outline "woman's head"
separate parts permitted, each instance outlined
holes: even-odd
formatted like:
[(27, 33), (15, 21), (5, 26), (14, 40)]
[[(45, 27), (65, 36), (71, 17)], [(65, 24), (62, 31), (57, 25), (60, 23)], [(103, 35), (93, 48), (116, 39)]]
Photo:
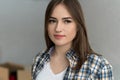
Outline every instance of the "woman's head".
[(47, 29), (50, 40), (55, 44), (55, 48), (56, 47), (60, 46), (59, 47), (63, 46), (61, 47), (65, 46), (66, 50), (67, 49), (71, 48), (74, 37), (75, 38), (77, 30), (76, 24), (70, 13), (68, 11), (64, 5), (65, 4), (58, 4), (54, 9), (49, 19)]
[(55, 45), (51, 39), (50, 38), (48, 34), (48, 31), (49, 19), (51, 16), (53, 12), (57, 5), (58, 6), (60, 4), (64, 5), (67, 10), (74, 21), (76, 25), (76, 33), (74, 38), (72, 42), (72, 47), (76, 52), (76, 53), (81, 60), (82, 62), (79, 64), (78, 62), (78, 65), (80, 65), (85, 61), (87, 54), (88, 53), (91, 51), (87, 36), (86, 28), (85, 25), (83, 13), (79, 2), (77, 1), (79, 0), (51, 0), (51, 1), (48, 5), (47, 10), (46, 8), (45, 21), (45, 37), (47, 48), (48, 49), (53, 46)]

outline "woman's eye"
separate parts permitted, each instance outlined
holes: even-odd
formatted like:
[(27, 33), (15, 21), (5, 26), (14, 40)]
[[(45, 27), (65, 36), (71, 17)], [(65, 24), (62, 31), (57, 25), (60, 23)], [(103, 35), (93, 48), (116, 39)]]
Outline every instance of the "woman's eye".
[(49, 20), (49, 23), (56, 23), (56, 20)]
[(67, 24), (73, 22), (70, 20), (65, 20), (64, 23)]

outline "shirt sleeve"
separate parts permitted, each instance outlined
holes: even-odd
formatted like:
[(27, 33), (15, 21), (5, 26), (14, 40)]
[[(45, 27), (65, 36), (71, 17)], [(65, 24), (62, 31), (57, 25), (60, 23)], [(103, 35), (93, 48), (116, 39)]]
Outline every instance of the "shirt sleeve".
[(115, 80), (113, 78), (113, 73), (112, 66), (110, 64), (106, 64), (97, 75), (97, 79), (98, 78), (97, 80)]

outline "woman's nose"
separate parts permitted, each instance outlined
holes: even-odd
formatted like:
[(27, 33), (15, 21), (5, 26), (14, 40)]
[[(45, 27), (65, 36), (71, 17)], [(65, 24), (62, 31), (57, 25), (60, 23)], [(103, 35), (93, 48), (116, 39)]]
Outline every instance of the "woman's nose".
[(63, 27), (62, 23), (58, 22), (56, 25), (55, 31), (58, 32), (62, 32), (62, 27)]

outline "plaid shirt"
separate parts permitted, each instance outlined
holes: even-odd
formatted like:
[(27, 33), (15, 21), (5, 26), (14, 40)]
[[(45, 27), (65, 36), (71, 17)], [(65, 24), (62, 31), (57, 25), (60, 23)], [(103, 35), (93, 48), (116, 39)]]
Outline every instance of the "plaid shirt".
[[(101, 56), (100, 56), (93, 54), (89, 55), (87, 58), (87, 59), (79, 70), (74, 70), (72, 69), (76, 64), (78, 60), (77, 56), (76, 56), (74, 51), (73, 50), (69, 50), (66, 55), (66, 56), (68, 59), (70, 63), (70, 65), (67, 69), (65, 74), (63, 80), (113, 80), (112, 69), (112, 67), (106, 59)], [(52, 52), (54, 48), (53, 47), (47, 52), (46, 52), (39, 54), (41, 53), (37, 54), (37, 55), (34, 60), (33, 62), (34, 64), (32, 66), (32, 80), (36, 80), (37, 75), (39, 74), (42, 69), (43, 69), (44, 65), (45, 62), (49, 62), (50, 61), (50, 57)]]

